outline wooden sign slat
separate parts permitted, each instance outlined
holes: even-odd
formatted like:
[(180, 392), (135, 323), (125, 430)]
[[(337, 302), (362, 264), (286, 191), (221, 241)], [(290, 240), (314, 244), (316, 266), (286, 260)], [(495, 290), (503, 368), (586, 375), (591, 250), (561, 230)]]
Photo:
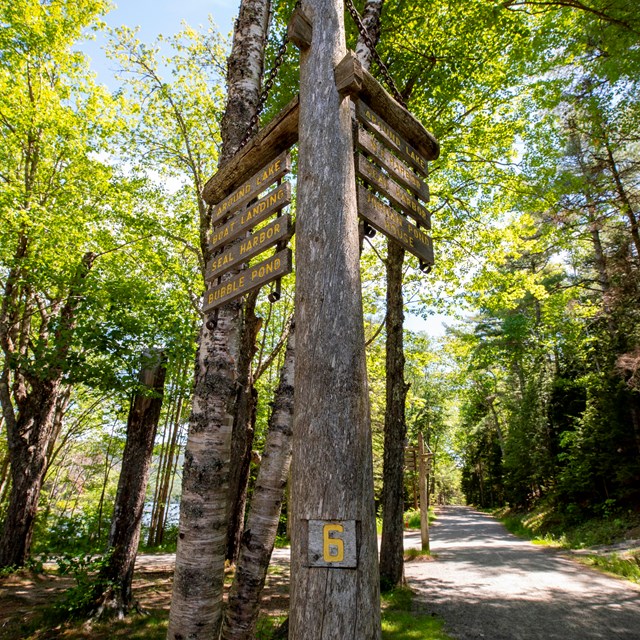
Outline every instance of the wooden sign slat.
[(281, 240), (287, 240), (293, 235), (293, 227), (291, 217), (287, 215), (279, 218), (230, 247), (218, 256), (214, 257), (207, 266), (205, 278), (208, 281), (225, 273), (240, 263), (249, 261), (253, 257), (261, 253)]
[(373, 110), (359, 99), (356, 103), (356, 116), (358, 120), (368, 126), (376, 137), (384, 144), (395, 151), (405, 160), (418, 170), (423, 175), (427, 178), (428, 172), (427, 159), (424, 157)]
[(291, 202), (291, 186), (290, 182), (284, 182), (255, 203), (238, 212), (228, 221), (221, 226), (213, 230), (210, 235), (210, 247), (212, 251), (230, 242), (280, 210)]
[(239, 209), (250, 200), (254, 198), (291, 171), (291, 157), (287, 150), (269, 163), (261, 168), (253, 175), (239, 188), (222, 201), (214, 206), (211, 221), (214, 224), (222, 220)]
[(357, 134), (357, 143), (360, 148), (370, 154), (400, 183), (407, 188), (424, 201), (428, 202), (430, 197), (428, 185), (422, 180), (408, 167), (397, 157), (390, 152), (385, 146), (359, 126)]
[(390, 200), (392, 204), (399, 207), (403, 212), (410, 216), (427, 229), (431, 228), (429, 212), (416, 200), (408, 193), (388, 177), (383, 174), (363, 156), (357, 152), (356, 170), (356, 174), (377, 191)]
[(219, 285), (213, 287), (206, 291), (203, 300), (203, 312), (208, 312), (247, 293), (291, 272), (292, 268), (292, 252), (288, 248), (255, 265), (243, 270), (235, 276)]
[(212, 204), (220, 202), (229, 194), (245, 182), (248, 176), (254, 173), (257, 168), (264, 166), (273, 161), (276, 157), (296, 143), (298, 138), (299, 100), (296, 96), (289, 104), (262, 129), (212, 177), (208, 181), (203, 189), (202, 196), (207, 204)]
[(363, 100), (377, 113), (407, 140), (411, 140), (416, 149), (428, 160), (434, 160), (438, 158), (440, 151), (439, 142), (409, 111), (396, 101), (368, 71), (362, 67), (354, 52), (348, 51), (342, 61), (336, 66), (334, 74), (338, 91), (343, 95), (359, 96)]
[(414, 225), (397, 212), (379, 200), (376, 196), (361, 185), (358, 185), (358, 213), (363, 218), (373, 227), (387, 236), (395, 240), (416, 257), (425, 265), (434, 265), (433, 245), (432, 240), (425, 232)]

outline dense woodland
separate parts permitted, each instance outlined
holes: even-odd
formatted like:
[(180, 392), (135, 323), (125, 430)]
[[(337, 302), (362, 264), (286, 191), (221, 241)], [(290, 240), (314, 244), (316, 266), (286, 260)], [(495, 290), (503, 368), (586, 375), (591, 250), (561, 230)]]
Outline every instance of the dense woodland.
[[(466, 2), (385, 0), (377, 49), (411, 110), (441, 142), (441, 156), (429, 166), (436, 264), (430, 274), (421, 273), (415, 258), (405, 255), (402, 272), (404, 314), (448, 317), (442, 338), (404, 328), (404, 420), (408, 446), (422, 433), (435, 456), (431, 487), (434, 502), (466, 501), (479, 506), (545, 510), (566, 524), (596, 518), (631, 520), (640, 508), (640, 17), (636, 0), (470, 0)], [(135, 398), (161, 399), (140, 543), (147, 548), (174, 548), (185, 450), (194, 390), (194, 360), (202, 323), (207, 209), (201, 190), (220, 162), (231, 37), (220, 33), (213, 17), (207, 29), (176, 25), (176, 34), (142, 43), (130, 26), (108, 31), (108, 54), (117, 70), (117, 92), (98, 83), (81, 45), (94, 31), (107, 31), (100, 18), (110, 9), (106, 0), (0, 0), (0, 284), (2, 291), (0, 314), (0, 523), (0, 566), (20, 565), (41, 554), (105, 550)], [(269, 303), (266, 290), (245, 302), (244, 364), (250, 389), (241, 403), (243, 473), (238, 474), (228, 557), (236, 559), (243, 518), (254, 490), (292, 324), (295, 276), (284, 278), (281, 301)], [(372, 423), (376, 504), (382, 521), (386, 397), (387, 277), (391, 251), (379, 235), (365, 241), (361, 265)], [(290, 44), (261, 118), (263, 125), (298, 92), (298, 52)], [(274, 1), (264, 67), (271, 68), (294, 2)], [(161, 350), (167, 377), (155, 391), (142, 380), (149, 350)], [(414, 506), (414, 485), (410, 471), (404, 477), (405, 507)], [(347, 16), (348, 46), (355, 50), (359, 33)], [(287, 537), (287, 498), (277, 534)]]

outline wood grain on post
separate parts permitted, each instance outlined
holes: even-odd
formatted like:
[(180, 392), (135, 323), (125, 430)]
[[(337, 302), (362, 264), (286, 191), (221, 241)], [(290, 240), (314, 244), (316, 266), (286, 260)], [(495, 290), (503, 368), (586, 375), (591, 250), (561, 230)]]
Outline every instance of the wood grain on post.
[[(313, 37), (309, 48), (300, 52), (300, 121), (298, 179), (298, 215), (296, 221), (296, 324), (297, 340), (292, 490), (293, 509), (290, 640), (377, 640), (381, 637), (377, 545), (373, 491), (372, 456), (359, 263), (359, 246), (350, 104), (336, 89), (334, 69), (346, 53), (344, 29), (344, 3), (340, 0), (303, 0), (302, 9), (312, 23)], [(328, 561), (341, 556), (343, 538), (353, 539), (349, 531), (355, 520), (357, 567), (310, 566), (310, 550), (321, 549)], [(317, 545), (318, 535), (326, 536), (327, 551)]]
[(424, 439), (422, 433), (418, 433), (419, 447), (419, 483), (421, 527), (421, 546), (423, 551), (430, 551), (428, 512), (427, 478), (426, 461)]

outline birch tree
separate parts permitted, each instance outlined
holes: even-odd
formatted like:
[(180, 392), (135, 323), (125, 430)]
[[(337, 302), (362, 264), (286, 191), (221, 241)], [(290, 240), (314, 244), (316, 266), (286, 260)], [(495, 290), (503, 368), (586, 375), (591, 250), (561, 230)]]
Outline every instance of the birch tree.
[[(222, 596), (228, 512), (228, 484), (232, 434), (239, 381), (237, 367), (240, 357), (243, 317), (241, 303), (233, 302), (221, 308), (215, 320), (204, 323), (201, 330), (196, 358), (194, 396), (185, 456), (178, 546), (168, 633), (169, 640), (184, 638), (217, 638), (222, 620)], [(259, 98), (270, 4), (267, 0), (243, 0), (234, 32), (233, 46), (228, 66), (227, 91), (227, 105), (221, 129), (222, 145), (220, 167), (234, 154), (246, 132)], [(206, 235), (210, 227), (211, 213), (207, 210), (200, 217), (200, 243), (205, 262), (210, 258)]]

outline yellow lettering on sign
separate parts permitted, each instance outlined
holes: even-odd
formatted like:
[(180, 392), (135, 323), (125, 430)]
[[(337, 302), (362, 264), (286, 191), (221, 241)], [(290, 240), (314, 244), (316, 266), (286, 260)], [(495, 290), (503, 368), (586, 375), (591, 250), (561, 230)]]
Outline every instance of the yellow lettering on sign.
[(330, 533), (344, 533), (344, 526), (340, 524), (325, 524), (323, 528), (323, 558), (325, 562), (339, 562), (344, 560), (344, 541), (339, 538), (331, 537)]

